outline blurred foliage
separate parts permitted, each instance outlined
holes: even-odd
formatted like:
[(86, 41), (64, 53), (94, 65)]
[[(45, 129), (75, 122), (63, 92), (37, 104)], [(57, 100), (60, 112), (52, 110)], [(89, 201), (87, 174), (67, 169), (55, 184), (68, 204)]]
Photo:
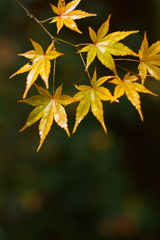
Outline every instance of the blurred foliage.
[[(21, 75), (9, 80), (9, 76), (26, 63), (25, 59), (17, 57), (17, 53), (25, 52), (31, 48), (29, 38), (39, 42), (44, 48), (50, 44), (50, 40), (43, 30), (31, 19), (27, 18), (26, 14), (14, 1), (6, 0), (0, 0), (0, 6), (0, 127), (1, 131), (0, 146), (0, 240), (90, 240), (156, 240), (160, 239), (160, 212), (159, 206), (160, 198), (159, 194), (160, 174), (159, 140), (160, 132), (159, 124), (160, 116), (160, 99), (153, 96), (142, 96), (142, 109), (145, 121), (141, 123), (138, 113), (126, 98), (121, 98), (120, 103), (104, 104), (106, 125), (108, 129), (108, 134), (103, 133), (101, 126), (91, 114), (84, 119), (76, 133), (69, 138), (55, 123), (42, 148), (37, 155), (36, 150), (39, 141), (38, 130), (38, 123), (22, 133), (18, 132), (25, 122), (31, 107), (17, 102), (22, 96), (25, 86), (25, 79)], [(89, 12), (98, 13), (97, 17), (82, 20), (78, 22), (79, 29), (83, 31), (83, 35), (64, 29), (58, 36), (74, 43), (89, 42), (88, 25), (97, 30), (111, 12), (110, 32), (120, 30), (140, 30), (140, 33), (128, 38), (125, 43), (135, 51), (139, 48), (145, 30), (147, 31), (148, 39), (150, 44), (160, 39), (159, 23), (160, 1), (156, 0), (113, 0), (82, 0), (78, 7)], [(73, 48), (62, 44), (58, 47), (58, 51), (65, 52), (65, 56), (57, 61), (56, 81), (57, 87), (64, 81), (64, 94), (74, 94), (75, 90), (72, 83), (83, 84), (88, 80), (86, 74), (83, 70), (83, 64)], [(50, 0), (21, 0), (26, 7), (41, 20), (53, 15), (49, 4)], [(66, 107), (69, 118), (69, 129), (73, 128), (76, 104)], [(148, 79), (147, 86), (150, 90), (160, 95), (160, 84), (156, 80)], [(107, 73), (106, 69), (97, 62), (98, 78)], [(56, 30), (56, 26), (46, 23), (46, 27), (54, 34)], [(134, 71), (135, 65), (125, 63), (125, 67)], [(119, 69), (119, 73), (124, 76), (124, 72)], [(34, 88), (30, 91), (31, 95), (35, 90)], [(89, 71), (94, 72), (92, 67)], [(38, 84), (42, 84), (40, 79)]]

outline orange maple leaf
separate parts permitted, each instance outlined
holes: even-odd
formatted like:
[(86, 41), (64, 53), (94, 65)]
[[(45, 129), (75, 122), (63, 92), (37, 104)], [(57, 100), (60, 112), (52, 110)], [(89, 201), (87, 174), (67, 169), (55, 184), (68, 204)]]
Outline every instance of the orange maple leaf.
[(142, 80), (142, 84), (144, 84), (147, 74), (147, 72), (149, 72), (151, 76), (158, 80), (160, 80), (160, 45), (160, 41), (158, 41), (155, 43), (153, 43), (149, 48), (146, 33), (147, 32), (145, 32), (143, 41), (142, 42), (139, 52), (140, 63), (138, 67), (139, 71), (139, 74)]
[(57, 35), (63, 26), (64, 25), (72, 30), (79, 32), (77, 33), (82, 33), (78, 28), (74, 20), (83, 18), (91, 16), (96, 16), (96, 14), (91, 14), (84, 11), (78, 10), (74, 10), (80, 2), (82, 0), (76, 0), (72, 1), (65, 6), (65, 1), (63, 0), (59, 0), (58, 5), (57, 7), (52, 4), (50, 4), (52, 8), (53, 11), (60, 16), (54, 17), (53, 16), (53, 20), (49, 23), (57, 22)]
[(35, 50), (31, 50), (27, 52), (22, 54), (18, 54), (19, 56), (23, 56), (29, 59), (32, 63), (29, 62), (21, 68), (15, 73), (10, 77), (10, 78), (18, 74), (23, 73), (29, 71), (27, 78), (26, 87), (23, 97), (24, 98), (25, 98), (29, 90), (32, 85), (36, 80), (38, 77), (38, 75), (40, 75), (44, 82), (47, 88), (49, 87), (48, 80), (50, 72), (51, 64), (50, 60), (52, 60), (64, 54), (56, 51), (55, 48), (53, 50), (54, 44), (54, 42), (52, 42), (45, 53), (44, 52), (40, 44), (39, 44), (31, 39), (30, 39)]
[(20, 132), (22, 131), (33, 124), (41, 118), (40, 122), (39, 127), (40, 142), (37, 151), (40, 149), (53, 123), (53, 120), (62, 128), (66, 131), (69, 137), (70, 135), (67, 123), (68, 122), (67, 117), (67, 115), (65, 109), (62, 105), (67, 105), (75, 101), (68, 95), (61, 95), (62, 89), (62, 85), (56, 90), (54, 96), (53, 96), (45, 89), (35, 84), (36, 87), (40, 95), (38, 95), (31, 97), (27, 99), (21, 100), (18, 102), (23, 102), (33, 106), (37, 107), (30, 113), (26, 123), (22, 129), (21, 128)]
[(79, 124), (87, 114), (87, 112), (88, 114), (90, 107), (93, 114), (101, 124), (105, 132), (106, 133), (107, 133), (107, 129), (104, 122), (103, 111), (103, 106), (101, 100), (106, 101), (112, 100), (113, 96), (112, 95), (108, 89), (101, 86), (101, 84), (102, 84), (109, 79), (113, 77), (111, 76), (106, 76), (102, 77), (97, 80), (97, 78), (96, 69), (95, 69), (92, 80), (91, 81), (91, 86), (83, 85), (77, 86), (76, 84), (75, 86), (80, 92), (77, 93), (74, 97), (74, 99), (76, 99), (80, 102), (77, 108), (76, 115), (76, 120), (75, 125), (73, 130), (73, 134), (75, 132)]
[(127, 73), (123, 79), (122, 81), (117, 75), (113, 80), (110, 80), (109, 82), (117, 85), (115, 88), (114, 92), (114, 96), (112, 100), (112, 101), (119, 98), (125, 94), (127, 94), (126, 95), (128, 99), (136, 109), (137, 109), (142, 121), (143, 121), (143, 117), (141, 109), (141, 104), (140, 97), (138, 93), (139, 92), (141, 92), (151, 94), (157, 96), (157, 95), (153, 93), (149, 90), (145, 88), (142, 84), (137, 83), (138, 77), (134, 75), (131, 75), (130, 77), (130, 73)]
[(114, 55), (118, 56), (121, 55), (121, 56), (130, 55), (137, 56), (137, 54), (133, 52), (133, 51), (123, 44), (118, 42), (119, 41), (123, 39), (129, 35), (135, 33), (139, 32), (137, 31), (122, 31), (114, 32), (110, 34), (106, 35), (108, 32), (109, 28), (110, 14), (108, 18), (103, 24), (102, 24), (97, 33), (90, 27), (89, 28), (89, 33), (90, 37), (93, 42), (93, 44), (80, 44), (76, 46), (84, 45), (88, 45), (84, 47), (78, 52), (88, 52), (87, 57), (86, 69), (88, 68), (90, 64), (94, 61), (96, 55), (101, 62), (101, 63), (111, 70), (116, 74), (116, 69), (113, 57), (111, 56)]

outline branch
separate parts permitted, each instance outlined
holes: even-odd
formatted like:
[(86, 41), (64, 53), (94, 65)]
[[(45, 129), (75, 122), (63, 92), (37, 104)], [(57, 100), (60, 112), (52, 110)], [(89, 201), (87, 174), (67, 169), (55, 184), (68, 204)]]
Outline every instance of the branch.
[[(57, 41), (60, 41), (66, 44), (70, 45), (74, 47), (78, 50), (78, 46), (80, 45), (84, 45), (83, 44), (75, 45), (71, 43), (61, 39), (55, 37), (43, 26), (42, 22), (37, 19), (24, 5), (17, 0), (13, 0), (28, 14), (26, 15), (30, 18), (33, 18), (40, 26), (48, 35), (51, 39), (51, 40), (57, 42), (55, 43), (61, 44)], [(84, 60), (81, 53), (79, 53), (83, 63), (86, 68), (86, 66)], [(89, 73), (87, 69), (86, 71), (91, 82), (91, 78)], [(54, 81), (55, 81), (53, 76), (53, 95), (54, 93)], [(55, 65), (54, 67), (54, 72), (55, 70)], [(55, 75), (55, 72), (54, 73)]]
[(48, 35), (51, 39), (53, 41), (55, 38), (43, 25), (31, 12), (29, 12), (27, 8), (17, 0), (14, 0), (20, 7), (24, 9), (27, 14), (27, 15), (29, 18), (33, 18), (40, 26)]

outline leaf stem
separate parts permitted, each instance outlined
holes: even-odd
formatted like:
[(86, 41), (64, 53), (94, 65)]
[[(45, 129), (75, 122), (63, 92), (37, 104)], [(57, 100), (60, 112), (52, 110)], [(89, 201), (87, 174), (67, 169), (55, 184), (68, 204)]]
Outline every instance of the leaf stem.
[(74, 47), (77, 48), (76, 45), (73, 44), (69, 42), (59, 38), (55, 37), (55, 39), (66, 44)]
[(45, 20), (41, 21), (41, 23), (47, 22), (48, 21), (54, 18), (55, 17), (50, 17), (52, 18), (49, 18)]
[(54, 59), (53, 73), (53, 95), (54, 97), (55, 87), (55, 77), (56, 63), (56, 59)]
[[(136, 73), (125, 68), (121, 66), (116, 64), (116, 66), (122, 69), (135, 75), (139, 77), (140, 77), (140, 75)], [(149, 75), (146, 75), (146, 77), (152, 77), (154, 76)]]
[(131, 61), (140, 63), (140, 61), (139, 60), (131, 59), (124, 59), (126, 58), (122, 59), (124, 58), (121, 58), (117, 59), (113, 59), (116, 61)]
[[(85, 70), (86, 69), (86, 65), (81, 52), (79, 52), (80, 56), (84, 66), (85, 66)], [(88, 68), (86, 71), (89, 78), (90, 82), (92, 81), (89, 73)], [(77, 50), (78, 50), (78, 49), (77, 48)]]
[(134, 72), (127, 69), (123, 67), (116, 64), (115, 63), (116, 66), (122, 69), (135, 75), (139, 76), (139, 74), (135, 73)]

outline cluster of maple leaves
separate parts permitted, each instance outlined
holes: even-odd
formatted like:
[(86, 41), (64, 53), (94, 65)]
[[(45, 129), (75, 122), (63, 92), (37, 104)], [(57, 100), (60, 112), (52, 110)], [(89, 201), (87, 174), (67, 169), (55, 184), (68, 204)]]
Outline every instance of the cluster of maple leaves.
[[(131, 34), (137, 33), (139, 31), (119, 31), (108, 34), (109, 29), (110, 15), (107, 20), (102, 24), (96, 33), (90, 26), (89, 29), (89, 33), (92, 43), (80, 44), (75, 46), (80, 54), (87, 51), (87, 56), (85, 68), (89, 75), (88, 69), (90, 65), (94, 60), (97, 57), (102, 64), (113, 72), (113, 76), (104, 76), (98, 79), (96, 69), (95, 70), (91, 79), (90, 77), (90, 86), (86, 85), (74, 85), (79, 92), (72, 97), (67, 95), (61, 95), (62, 91), (62, 85), (51, 95), (47, 89), (49, 88), (49, 77), (51, 69), (51, 61), (65, 54), (57, 52), (53, 41), (45, 52), (37, 42), (30, 40), (34, 48), (35, 49), (19, 55), (28, 58), (29, 62), (12, 75), (11, 77), (21, 73), (28, 72), (25, 91), (23, 95), (23, 100), (20, 101), (31, 105), (35, 107), (30, 114), (25, 125), (20, 131), (22, 131), (33, 124), (40, 119), (39, 129), (40, 141), (37, 151), (40, 149), (54, 121), (70, 136), (67, 121), (68, 123), (67, 115), (64, 106), (76, 102), (80, 102), (77, 107), (75, 124), (73, 129), (73, 133), (75, 132), (79, 124), (88, 113), (90, 109), (94, 115), (101, 124), (105, 132), (107, 133), (107, 129), (104, 121), (104, 117), (102, 101), (118, 102), (120, 97), (126, 94), (127, 98), (137, 110), (143, 122), (143, 117), (141, 109), (141, 102), (138, 92), (148, 93), (156, 96), (144, 86), (145, 80), (148, 74), (160, 81), (160, 40), (148, 47), (148, 43), (146, 33), (144, 34), (144, 38), (138, 53), (136, 53), (119, 41), (125, 38)], [(57, 7), (51, 4), (52, 9), (58, 16), (53, 17), (51, 23), (57, 22), (57, 34), (61, 30), (64, 25), (72, 30), (82, 33), (78, 28), (74, 20), (97, 15), (78, 10), (74, 10), (81, 0), (76, 0), (69, 2), (66, 6), (64, 0), (59, 0)], [(137, 62), (139, 63), (138, 67), (139, 73), (131, 76), (129, 71), (122, 79), (118, 76), (115, 63), (113, 56), (125, 56), (130, 55), (138, 58)], [(34, 84), (40, 94), (26, 99), (27, 93), (33, 84)], [(113, 95), (106, 87), (102, 86), (107, 81), (116, 85)], [(45, 84), (46, 90), (34, 83), (40, 74), (40, 76)], [(140, 84), (136, 81), (141, 79)], [(82, 45), (86, 45), (85, 46), (81, 48)]]

